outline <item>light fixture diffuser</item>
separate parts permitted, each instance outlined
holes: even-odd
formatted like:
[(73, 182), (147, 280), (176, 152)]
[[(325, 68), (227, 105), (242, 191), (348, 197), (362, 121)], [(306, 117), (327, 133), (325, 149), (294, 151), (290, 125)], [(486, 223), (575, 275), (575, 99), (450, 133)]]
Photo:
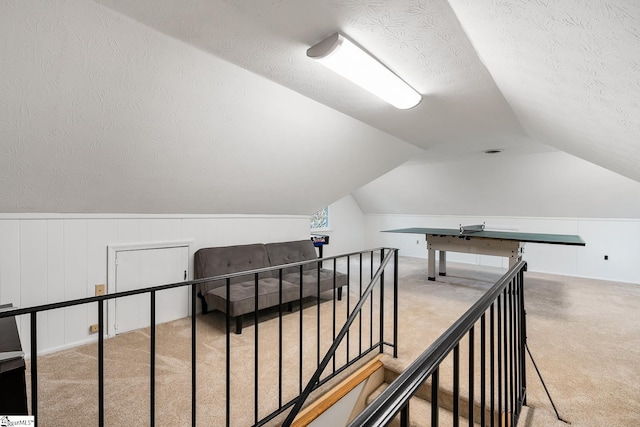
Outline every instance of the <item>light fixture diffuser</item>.
[(335, 33), (307, 50), (307, 56), (316, 60), (332, 70), (399, 109), (408, 109), (417, 105), (423, 98), (420, 94), (385, 66), (340, 33)]

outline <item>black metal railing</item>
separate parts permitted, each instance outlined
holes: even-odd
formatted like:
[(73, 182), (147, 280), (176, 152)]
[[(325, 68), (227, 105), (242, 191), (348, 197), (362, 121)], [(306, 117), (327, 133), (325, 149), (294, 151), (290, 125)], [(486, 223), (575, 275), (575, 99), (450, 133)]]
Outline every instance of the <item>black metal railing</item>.
[[(321, 362), (320, 357), (322, 347), (331, 347), (334, 354), (332, 369), (314, 383), (314, 388), (322, 385), (374, 350), (383, 351), (384, 346), (389, 346), (397, 354), (397, 249), (376, 248), (371, 250), (266, 268), (98, 296), (0, 312), (0, 318), (15, 316), (28, 315), (30, 319), (30, 390), (31, 413), (38, 423), (39, 396), (38, 377), (38, 314), (52, 310), (96, 303), (98, 318), (97, 353), (98, 403), (98, 426), (105, 426), (105, 374), (104, 339), (106, 334), (105, 321), (105, 302), (136, 295), (148, 294), (150, 299), (150, 315), (149, 338), (150, 344), (149, 425), (156, 425), (156, 294), (164, 290), (187, 287), (191, 288), (191, 425), (196, 426), (198, 386), (200, 381), (212, 381), (197, 378), (197, 348), (196, 321), (198, 284), (215, 280), (225, 280), (227, 284), (227, 301), (229, 301), (231, 278), (250, 275), (255, 278), (255, 307), (258, 307), (258, 278), (261, 273), (278, 271), (280, 287), (280, 302), (282, 302), (282, 282), (283, 270), (297, 267), (301, 277), (305, 265), (314, 264), (325, 268), (332, 263), (334, 273), (333, 282), (335, 286), (337, 269), (347, 270), (346, 299), (338, 303), (336, 296), (336, 287), (322, 294), (332, 293), (329, 314), (332, 330), (331, 336), (325, 339), (321, 333), (321, 324), (328, 322), (321, 305), (326, 306), (329, 301), (323, 301), (318, 277), (318, 291), (312, 297), (304, 297), (300, 290), (298, 319), (299, 331), (297, 344), (298, 349), (297, 392), (285, 393), (283, 384), (292, 371), (284, 366), (285, 319), (297, 313), (284, 313), (281, 304), (277, 307), (278, 327), (277, 359), (278, 373), (277, 384), (268, 384), (263, 388), (260, 383), (260, 327), (258, 309), (254, 312), (253, 417), (253, 426), (264, 425), (295, 404), (303, 390), (303, 383), (306, 379), (305, 371), (316, 371)], [(231, 421), (238, 419), (240, 414), (233, 412), (231, 386), (233, 381), (239, 381), (238, 373), (233, 373), (231, 317), (227, 315), (225, 319), (226, 345), (225, 355), (226, 403), (217, 411), (224, 414), (213, 421), (207, 418), (205, 425), (231, 425)], [(395, 254), (393, 290), (393, 321), (392, 342), (385, 342), (385, 313), (384, 272), (389, 257), (385, 260), (384, 252)], [(305, 339), (310, 328), (304, 316), (314, 311), (316, 318), (316, 358), (310, 358), (305, 349)], [(260, 404), (265, 390), (270, 391), (274, 387), (278, 387), (277, 402), (264, 409)], [(358, 328), (344, 328), (336, 335), (337, 327), (342, 318), (358, 319)], [(344, 354), (338, 361), (336, 339), (346, 337), (347, 344), (342, 349)], [(363, 313), (361, 299), (369, 299), (368, 309)], [(374, 303), (375, 282), (379, 283)], [(369, 263), (369, 275), (363, 266)], [(363, 291), (363, 284), (368, 281), (369, 285)], [(315, 359), (313, 366), (309, 367), (310, 360)], [(353, 263), (358, 266), (354, 273)], [(354, 295), (357, 299), (354, 307)], [(212, 405), (218, 402), (207, 402)]]
[[(453, 412), (453, 426), (459, 426), (462, 420), (472, 426), (477, 422), (482, 426), (516, 426), (522, 406), (526, 404), (526, 378), (525, 361), (526, 327), (524, 304), (524, 273), (527, 262), (521, 261), (515, 265), (457, 321), (430, 346), (360, 414), (351, 422), (350, 426), (386, 426), (399, 414), (401, 426), (409, 426), (409, 403), (412, 396), (430, 380), (431, 420), (417, 420), (422, 425), (439, 426), (439, 409), (443, 407)], [(440, 384), (443, 373), (441, 365), (448, 356), (452, 356), (452, 387), (450, 407), (439, 401), (439, 393), (445, 393), (445, 387)], [(466, 348), (468, 375), (466, 384), (462, 383), (460, 377), (462, 343)], [(467, 395), (463, 396), (461, 385), (466, 385)]]
[(393, 258), (394, 262), (394, 341), (393, 345), (395, 358), (397, 355), (397, 348), (396, 344), (397, 329), (395, 326), (397, 322), (397, 304), (398, 250), (390, 251), (384, 258), (384, 250), (382, 250), (380, 267), (371, 280), (365, 291), (361, 293), (360, 299), (347, 319), (317, 368), (300, 395), (297, 399), (293, 408), (288, 415), (283, 425), (287, 427), (291, 425), (311, 392), (321, 384), (320, 378), (330, 361), (334, 360), (334, 372), (335, 370), (335, 353), (345, 337), (348, 339), (349, 330), (356, 319), (361, 316), (361, 311), (365, 303), (370, 300), (370, 297), (374, 288), (379, 280), (380, 286), (381, 303), (380, 306), (380, 334), (381, 340), (379, 344), (380, 351), (382, 354), (384, 341), (383, 342), (384, 330), (384, 269)]
[[(312, 375), (305, 375), (304, 363), (310, 360), (304, 356), (303, 335), (305, 330), (304, 312), (300, 310), (299, 315), (298, 380), (298, 391), (294, 397), (283, 403), (282, 394), (282, 380), (278, 385), (278, 409), (260, 419), (256, 414), (254, 426), (264, 425), (293, 406), (296, 414), (310, 392), (323, 385), (372, 352), (377, 351), (382, 353), (385, 346), (392, 348), (394, 356), (397, 356), (397, 318), (398, 294), (397, 249), (380, 248), (369, 251), (356, 252), (335, 257), (322, 258), (325, 269), (329, 261), (333, 261), (334, 280), (341, 263), (347, 275), (346, 293), (342, 316), (346, 320), (342, 321), (337, 316), (341, 307), (337, 307), (336, 289), (334, 285), (331, 309), (331, 334), (324, 342), (324, 347), (328, 347), (325, 356), (320, 360), (323, 344), (321, 334), (320, 284), (315, 295), (316, 339), (315, 363), (311, 366)], [(391, 286), (393, 294), (392, 305), (393, 321), (385, 320), (385, 271), (391, 259), (395, 260), (393, 280)], [(385, 325), (392, 327), (392, 342), (385, 341)], [(303, 272), (302, 267), (310, 262), (301, 262), (287, 265), (287, 267), (299, 266), (301, 277)], [(279, 342), (282, 343), (282, 316), (279, 315)], [(343, 352), (343, 360), (338, 362), (338, 349)], [(368, 261), (369, 275), (363, 268)], [(356, 264), (358, 268), (354, 275), (352, 264)], [(256, 397), (258, 392), (258, 384), (254, 388)], [(228, 378), (227, 387), (231, 385), (231, 378)], [(366, 312), (363, 316), (363, 307), (367, 305)], [(311, 261), (317, 264), (320, 270), (319, 261)], [(360, 320), (355, 328), (355, 319)], [(362, 319), (367, 313), (369, 318)], [(368, 285), (363, 288), (366, 279)], [(330, 361), (331, 368), (327, 369)], [(357, 281), (357, 293), (355, 287)]]

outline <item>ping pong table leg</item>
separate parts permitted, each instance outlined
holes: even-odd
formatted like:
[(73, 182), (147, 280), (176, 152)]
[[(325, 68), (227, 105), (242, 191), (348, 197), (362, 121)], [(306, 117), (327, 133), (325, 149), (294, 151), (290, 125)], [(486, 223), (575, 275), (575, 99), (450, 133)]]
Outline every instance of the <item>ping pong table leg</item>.
[(524, 245), (526, 245), (522, 242), (517, 242), (517, 247), (514, 251), (513, 249), (509, 258), (509, 269), (511, 269), (515, 264), (521, 260), (524, 252)]
[(432, 248), (430, 244), (428, 246), (428, 280), (431, 281), (435, 281), (435, 249)]
[(446, 251), (440, 250), (439, 253), (439, 275), (442, 276), (446, 276)]
[(518, 262), (523, 258), (520, 256), (516, 256), (512, 254), (509, 258), (509, 269), (510, 269)]

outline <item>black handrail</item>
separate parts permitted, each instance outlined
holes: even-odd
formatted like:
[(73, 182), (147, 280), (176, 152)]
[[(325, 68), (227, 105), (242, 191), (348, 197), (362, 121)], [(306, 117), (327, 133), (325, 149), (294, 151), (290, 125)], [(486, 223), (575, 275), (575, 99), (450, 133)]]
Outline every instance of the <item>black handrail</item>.
[[(24, 308), (13, 308), (0, 312), (0, 318), (9, 317), (62, 308), (124, 297), (135, 295), (151, 293), (153, 291), (158, 291), (199, 284), (217, 280), (231, 279), (270, 271), (274, 271), (311, 264), (316, 264), (320, 261), (332, 260), (359, 254), (362, 252), (351, 252), (353, 253), (343, 254), (323, 258), (273, 266), (227, 274), (194, 280), (178, 282), (133, 290), (82, 298), (54, 303), (50, 303), (41, 305)], [(377, 248), (365, 251), (366, 252), (380, 251), (388, 248)]]
[[(525, 261), (519, 261), (486, 293), (460, 318), (437, 339), (392, 383), (379, 395), (377, 399), (364, 409), (349, 425), (353, 427), (387, 425), (400, 412), (407, 406), (410, 399), (429, 376), (434, 375), (432, 385), (437, 393), (437, 378), (439, 365), (452, 350), (457, 349), (460, 341), (469, 331), (473, 330), (474, 325), (492, 305), (518, 275), (521, 279), (527, 265)], [(526, 343), (526, 327), (524, 327), (524, 315), (523, 310), (518, 313), (521, 318), (523, 326), (519, 333), (519, 347), (523, 347)], [(470, 408), (472, 408), (473, 395), (470, 395)], [(524, 374), (524, 366), (519, 366), (520, 370)], [(437, 409), (435, 414), (431, 414), (437, 418)]]
[[(293, 408), (289, 413), (283, 424), (284, 427), (289, 427), (299, 412), (304, 403), (316, 386), (322, 373), (332, 358), (334, 358), (336, 350), (341, 343), (347, 332), (355, 320), (359, 315), (364, 304), (371, 294), (374, 287), (377, 283), (379, 279), (382, 286), (383, 282), (383, 277), (384, 270), (392, 258), (394, 259), (394, 277), (397, 277), (398, 259), (398, 249), (393, 249), (382, 259), (378, 269), (356, 305), (333, 342), (331, 346), (327, 351), (322, 361), (308, 382)], [(382, 346), (384, 342), (381, 335), (380, 351), (382, 352)]]

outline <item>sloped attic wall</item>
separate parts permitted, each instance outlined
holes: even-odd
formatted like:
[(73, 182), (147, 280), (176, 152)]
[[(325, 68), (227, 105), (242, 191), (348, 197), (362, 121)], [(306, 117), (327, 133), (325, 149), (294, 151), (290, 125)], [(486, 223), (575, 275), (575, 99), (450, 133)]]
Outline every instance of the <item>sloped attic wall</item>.
[(490, 157), (433, 164), (408, 164), (401, 166), (355, 191), (354, 196), (365, 214), (448, 215), (592, 218), (640, 218), (640, 183), (560, 151), (520, 156), (504, 153)]
[(0, 38), (3, 42), (0, 70), (0, 140), (0, 212), (121, 213), (175, 213), (310, 214), (405, 161), (417, 148), (243, 69), (151, 29), (94, 2), (83, 0), (11, 0), (0, 3)]

